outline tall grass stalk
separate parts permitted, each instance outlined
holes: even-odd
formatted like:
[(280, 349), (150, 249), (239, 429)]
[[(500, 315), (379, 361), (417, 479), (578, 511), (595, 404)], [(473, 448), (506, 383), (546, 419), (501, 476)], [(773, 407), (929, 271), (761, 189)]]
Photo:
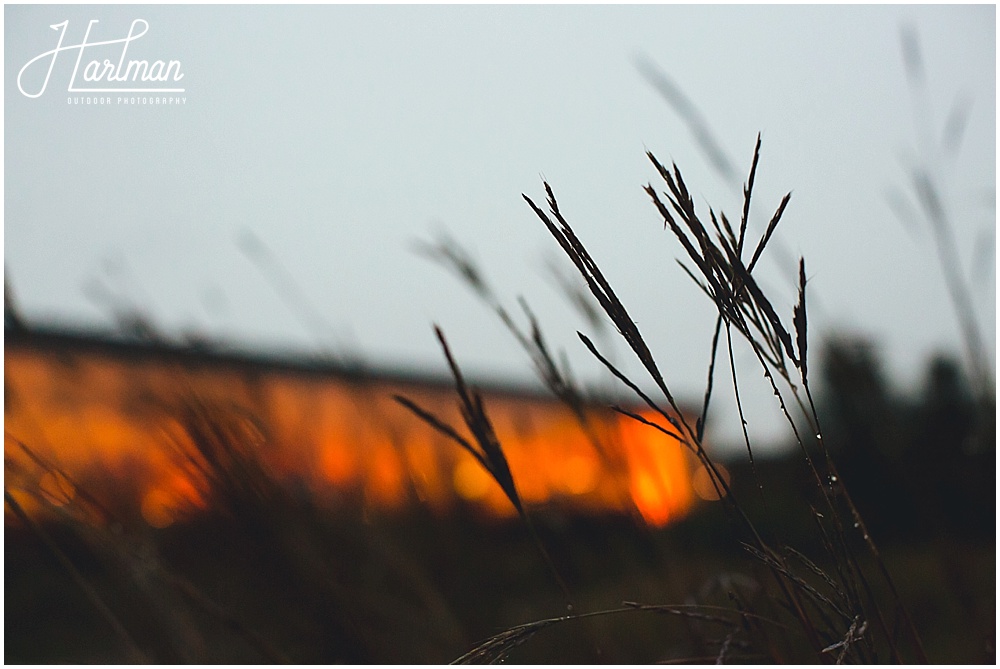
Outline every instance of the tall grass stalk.
[[(779, 591), (778, 602), (790, 615), (818, 662), (872, 662), (886, 661), (926, 661), (920, 638), (901, 600), (887, 568), (838, 471), (825, 442), (810, 385), (808, 359), (807, 278), (804, 259), (798, 260), (798, 299), (788, 326), (752, 274), (790, 202), (790, 193), (782, 199), (756, 243), (748, 243), (748, 222), (761, 145), (758, 135), (749, 175), (743, 190), (742, 216), (736, 229), (722, 212), (708, 211), (708, 226), (699, 214), (678, 166), (666, 167), (651, 153), (646, 154), (666, 188), (644, 187), (663, 223), (684, 249), (682, 268), (718, 310), (701, 416), (692, 425), (679, 406), (637, 324), (595, 260), (566, 219), (549, 184), (543, 181), (548, 212), (526, 195), (524, 199), (579, 272), (599, 307), (609, 317), (671, 409), (667, 410), (608, 360), (585, 334), (577, 333), (586, 347), (618, 379), (664, 420), (661, 424), (625, 410), (618, 410), (680, 440), (705, 467), (717, 492), (746, 534), (743, 544), (748, 554), (769, 571)], [(828, 567), (777, 538), (763, 535), (703, 444), (723, 329), (738, 413), (745, 424), (735, 367), (734, 332), (749, 345), (771, 389), (810, 472), (820, 507), (810, 506)], [(490, 649), (500, 649), (499, 657), (546, 626), (575, 618), (571, 616), (516, 628), (494, 637), (461, 658), (464, 662), (494, 658)], [(890, 601), (881, 601), (856, 549), (859, 541), (865, 546), (879, 578), (889, 590)], [(717, 659), (721, 661), (740, 634), (753, 637), (752, 627), (734, 627), (722, 641)], [(776, 661), (780, 655), (761, 630), (752, 639)], [(754, 454), (749, 434), (744, 427), (744, 441), (755, 479)], [(766, 504), (766, 491), (758, 478), (756, 487)], [(737, 606), (742, 615), (754, 614), (744, 605)], [(906, 643), (897, 635), (901, 625), (905, 631)], [(633, 610), (654, 610), (649, 606), (632, 606)], [(501, 485), (514, 485), (495, 476)]]
[(404, 396), (394, 395), (395, 400), (429, 425), (456, 443), (472, 456), (501, 488), (521, 519), (527, 527), (538, 550), (566, 599), (568, 610), (574, 609), (570, 591), (555, 565), (524, 506), (516, 486), (505, 454), (486, 411), (482, 397), (478, 391), (467, 386), (461, 371), (452, 354), (444, 334), (436, 325), (434, 329), (455, 381), (461, 415), (473, 439), (469, 440), (444, 421)]
[[(627, 464), (619, 450), (609, 448), (594, 425), (592, 414), (597, 404), (576, 381), (563, 350), (558, 363), (543, 333), (537, 317), (523, 296), (519, 296), (517, 301), (528, 322), (529, 330), (522, 328), (502, 302), (483, 272), (466, 249), (448, 235), (443, 235), (434, 243), (419, 242), (414, 248), (417, 252), (442, 266), (454, 274), (494, 313), (530, 359), (537, 377), (553, 396), (568, 408), (591, 446), (616, 480), (623, 479), (627, 474)], [(570, 282), (572, 278), (561, 275), (553, 262), (549, 267), (567, 298), (584, 316), (587, 321), (602, 332), (604, 323), (589, 295)], [(621, 508), (628, 511), (637, 519), (642, 518), (633, 499), (624, 486), (616, 486)]]
[[(978, 449), (995, 448), (995, 371), (990, 362), (987, 345), (974, 306), (972, 286), (965, 273), (956, 233), (955, 216), (949, 205), (943, 166), (957, 155), (963, 138), (971, 102), (961, 96), (956, 96), (940, 134), (931, 125), (931, 98), (926, 86), (926, 73), (919, 36), (912, 26), (903, 26), (900, 33), (903, 62), (908, 84), (914, 99), (914, 111), (917, 121), (918, 156), (914, 165), (904, 165), (910, 193), (895, 188), (889, 191), (889, 202), (904, 223), (917, 223), (930, 231), (938, 262), (962, 339), (966, 365), (979, 407), (977, 422)], [(995, 259), (995, 245), (991, 252)]]

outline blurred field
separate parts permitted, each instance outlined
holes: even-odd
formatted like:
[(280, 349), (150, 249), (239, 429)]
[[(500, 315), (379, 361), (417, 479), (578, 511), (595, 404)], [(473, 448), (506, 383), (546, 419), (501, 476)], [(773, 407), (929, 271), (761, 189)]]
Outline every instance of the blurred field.
[[(523, 528), (513, 521), (485, 522), (466, 516), (443, 521), (420, 513), (392, 519), (344, 513), (296, 517), (277, 524), (248, 524), (219, 515), (165, 529), (123, 535), (100, 551), (64, 527), (50, 526), (45, 530), (121, 621), (142, 659), (155, 662), (256, 663), (264, 662), (443, 663), (457, 659), (477, 642), (508, 627), (566, 613), (565, 602)], [(619, 609), (623, 600), (651, 604), (730, 604), (728, 592), (735, 590), (765, 606), (773, 585), (768, 574), (729, 539), (731, 529), (721, 513), (701, 513), (663, 530), (648, 532), (624, 518), (573, 517), (553, 512), (536, 515), (542, 536), (574, 596), (577, 612)], [(10, 524), (5, 529), (5, 661), (12, 663), (109, 663), (135, 661), (129, 649), (36, 535)], [(893, 542), (884, 551), (934, 663), (991, 662), (995, 603), (995, 547), (991, 541), (960, 540), (943, 544)], [(549, 627), (512, 652), (510, 661), (536, 663), (639, 663), (691, 659), (714, 663), (722, 628), (704, 621), (639, 610)], [(785, 660), (810, 659), (793, 638), (775, 644), (787, 648)], [(733, 648), (727, 662), (761, 661), (750, 652)]]

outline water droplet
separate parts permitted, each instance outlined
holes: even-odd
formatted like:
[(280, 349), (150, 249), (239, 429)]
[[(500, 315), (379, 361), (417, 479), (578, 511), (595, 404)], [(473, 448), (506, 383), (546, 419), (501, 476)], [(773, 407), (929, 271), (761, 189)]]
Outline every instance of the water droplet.
[(859, 523), (857, 522), (856, 521), (853, 525), (854, 528), (856, 529), (860, 527)]
[(568, 612), (572, 612), (573, 610), (573, 605), (571, 604), (567, 604), (566, 608)]
[(831, 483), (836, 483), (838, 480), (837, 476), (831, 476), (830, 479)]

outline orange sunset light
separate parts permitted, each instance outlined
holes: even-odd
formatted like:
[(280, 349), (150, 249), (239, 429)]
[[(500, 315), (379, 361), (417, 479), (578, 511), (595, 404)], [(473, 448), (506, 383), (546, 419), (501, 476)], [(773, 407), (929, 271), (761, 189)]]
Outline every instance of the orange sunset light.
[[(22, 335), (5, 343), (5, 469), (7, 490), (31, 514), (42, 514), (86, 500), (119, 512), (139, 514), (151, 527), (166, 527), (212, 505), (211, 459), (221, 459), (235, 472), (251, 461), (275, 479), (308, 490), (318, 502), (332, 505), (355, 499), (374, 512), (396, 513), (418, 504), (443, 515), (458, 505), (471, 506), (489, 517), (511, 517), (514, 510), (500, 488), (470, 455), (435, 431), (393, 400), (394, 393), (406, 396), (464, 432), (453, 391), (447, 384), (381, 376), (361, 376), (299, 367), (88, 340), (53, 341)], [(583, 513), (636, 513), (656, 527), (687, 514), (695, 500), (691, 459), (682, 444), (650, 427), (596, 406), (587, 416), (588, 430), (570, 410), (555, 400), (500, 391), (483, 393), (487, 410), (506, 455), (519, 493), (527, 507), (550, 504)], [(208, 442), (220, 444), (218, 452), (197, 449)], [(196, 414), (210, 417), (199, 424)]]

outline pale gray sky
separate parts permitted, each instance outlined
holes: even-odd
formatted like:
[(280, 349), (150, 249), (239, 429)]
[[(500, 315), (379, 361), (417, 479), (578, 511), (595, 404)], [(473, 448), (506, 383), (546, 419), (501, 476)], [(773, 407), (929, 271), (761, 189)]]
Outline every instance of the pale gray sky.
[[(641, 189), (656, 176), (643, 151), (678, 163), (699, 203), (739, 218), (739, 189), (714, 172), (681, 118), (640, 74), (636, 59), (645, 57), (673, 79), (702, 112), (745, 180), (758, 130), (764, 137), (752, 218), (756, 237), (786, 191), (794, 191), (777, 236), (788, 253), (807, 257), (814, 351), (825, 332), (855, 332), (873, 337), (898, 378), (913, 382), (927, 354), (942, 349), (961, 353), (959, 333), (928, 229), (899, 222), (885, 194), (896, 187), (914, 202), (908, 172), (920, 160), (936, 166), (986, 339), (995, 360), (996, 7), (984, 6), (174, 6), (5, 6), (5, 268), (25, 316), (35, 322), (91, 326), (111, 323), (102, 290), (136, 304), (169, 336), (191, 331), (240, 346), (352, 353), (375, 365), (444, 369), (430, 323), (440, 323), (468, 372), (529, 380), (530, 364), (490, 312), (447, 272), (412, 252), (412, 242), (446, 231), (470, 249), (511, 310), (524, 294), (553, 342), (567, 350), (581, 378), (596, 379), (601, 371), (574, 336), (587, 326), (559, 295), (544, 266), (559, 249), (520, 197), (544, 201), (541, 177), (550, 180), (564, 212), (633, 313), (676, 393), (697, 399), (702, 393), (714, 312), (673, 261), (682, 253)], [(79, 44), (92, 18), (91, 41), (125, 38), (134, 19), (146, 20), (149, 32), (129, 45), (127, 59), (180, 60), (183, 104), (155, 105), (108, 104), (75, 106), (68, 91), (78, 49), (59, 53), (43, 95), (29, 99), (18, 89), (18, 73), (32, 58), (55, 48), (60, 32), (48, 27), (68, 20), (63, 46)], [(310, 325), (237, 243), (250, 230), (281, 263), (330, 332)], [(751, 395), (751, 428), (764, 437), (782, 434), (748, 350), (736, 352)], [(903, 65), (899, 31), (908, 24), (918, 36), (926, 69), (924, 92), (914, 96)], [(758, 275), (790, 319), (794, 296), (774, 256)], [(963, 141), (955, 153), (940, 149), (940, 138), (956, 99), (968, 111)], [(27, 93), (39, 91), (50, 60), (40, 59), (21, 78)], [(121, 44), (88, 49), (77, 81), (91, 58), (119, 60)], [(619, 345), (615, 357), (638, 376), (639, 368)], [(738, 423), (726, 417), (717, 434), (732, 437)]]

